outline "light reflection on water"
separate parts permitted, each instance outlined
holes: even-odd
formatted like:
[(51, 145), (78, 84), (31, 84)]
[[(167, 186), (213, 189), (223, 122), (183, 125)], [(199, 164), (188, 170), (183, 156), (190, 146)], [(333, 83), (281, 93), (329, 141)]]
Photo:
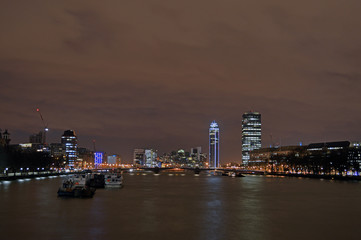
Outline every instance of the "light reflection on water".
[[(175, 174), (171, 178), (166, 172), (156, 176), (152, 174), (142, 175), (125, 175), (124, 189), (98, 189), (93, 199), (64, 199), (55, 197), (62, 178), (48, 178), (39, 180), (4, 182), (0, 182), (0, 226), (3, 239), (176, 239), (286, 239), (325, 239), (346, 238), (353, 239), (358, 235), (355, 231), (344, 231), (344, 229), (358, 229), (359, 218), (361, 214), (361, 192), (360, 183), (329, 181), (322, 181), (310, 179), (284, 178), (268, 178), (260, 176), (250, 176), (239, 178), (209, 176), (202, 172), (200, 176)], [(22, 229), (14, 232), (13, 229)]]
[(4, 190), (4, 192), (8, 190), (12, 181), (0, 181), (0, 195), (2, 190), (3, 192)]

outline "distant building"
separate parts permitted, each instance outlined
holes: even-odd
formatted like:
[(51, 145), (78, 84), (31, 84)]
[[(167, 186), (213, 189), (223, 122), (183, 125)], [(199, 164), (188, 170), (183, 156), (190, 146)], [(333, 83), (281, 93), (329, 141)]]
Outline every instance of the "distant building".
[(33, 144), (31, 143), (22, 143), (24, 144), (20, 143), (19, 146), (22, 150), (29, 151), (34, 149)]
[(201, 163), (200, 167), (208, 167), (208, 163), (209, 164), (207, 160), (207, 154), (205, 153), (201, 153), (200, 155), (200, 159)]
[(174, 160), (170, 154), (169, 153), (165, 153), (159, 157), (163, 167), (175, 166)]
[(145, 166), (148, 167), (155, 167), (159, 166), (157, 159), (157, 151), (156, 151), (152, 149), (145, 149)]
[(44, 143), (45, 141), (45, 136), (41, 130), (38, 134), (33, 134), (29, 136), (29, 142), (20, 144), (18, 145), (24, 150), (29, 151), (46, 152), (52, 155), (51, 150), (52, 152), (51, 147)]
[(145, 149), (134, 149), (133, 158), (133, 164), (137, 166), (137, 165), (139, 166), (143, 166), (145, 162), (144, 160), (145, 158)]
[(44, 135), (42, 131), (41, 131), (37, 134), (33, 134), (29, 136), (29, 143), (36, 144), (43, 144), (44, 140)]
[(201, 147), (197, 147), (195, 148), (191, 148), (191, 153), (190, 153), (192, 158), (197, 161), (200, 162), (201, 158), (201, 154), (202, 152)]
[(206, 167), (205, 161), (206, 159), (206, 154), (202, 153), (202, 149), (201, 147), (197, 147), (195, 148), (191, 148), (191, 151), (190, 156), (192, 160), (192, 165), (191, 163), (190, 167)]
[(209, 167), (212, 168), (218, 168), (220, 164), (219, 153), (219, 129), (218, 124), (214, 121), (210, 124), (209, 133)]
[(188, 162), (189, 164), (189, 158), (188, 160), (189, 154), (190, 153), (186, 153), (184, 149), (179, 149), (173, 157), (175, 161), (176, 162), (177, 162), (179, 166), (184, 167), (188, 166), (189, 168)]
[(77, 152), (77, 138), (74, 131), (72, 130), (65, 130), (64, 133), (61, 138), (61, 142), (65, 147), (65, 156), (68, 163), (68, 165), (70, 168), (74, 168), (77, 164), (77, 157), (78, 159)]
[(347, 156), (349, 168), (349, 174), (350, 172), (354, 175), (358, 175), (357, 176), (361, 175), (361, 142), (352, 142), (349, 147), (348, 156)]
[(157, 164), (160, 164), (164, 167), (188, 167), (192, 168), (199, 167), (207, 167), (208, 165), (207, 159), (207, 155), (203, 153), (202, 154), (201, 147), (197, 147), (195, 148), (191, 148), (191, 152), (187, 152), (183, 149), (180, 149), (176, 151), (172, 151), (169, 153), (165, 153), (159, 157), (159, 160), (157, 157)]
[(295, 158), (299, 159), (305, 156), (307, 147), (305, 146), (284, 146), (280, 147), (263, 148), (257, 149), (250, 152), (250, 158), (247, 165), (250, 169), (254, 168), (258, 170), (268, 171), (271, 172), (276, 171), (284, 172), (284, 164), (280, 166), (279, 162), (285, 162), (294, 160)]
[(78, 147), (77, 151), (78, 153), (78, 162), (81, 163), (82, 167), (87, 168), (92, 168), (94, 163), (94, 152), (86, 148), (82, 147)]
[(50, 152), (51, 156), (57, 159), (63, 158), (65, 154), (65, 146), (61, 143), (51, 143), (50, 146)]
[(361, 147), (360, 143), (351, 143), (348, 141), (341, 141), (339, 142), (334, 142), (312, 143), (306, 146), (284, 146), (276, 148), (262, 148), (257, 150), (253, 150), (250, 154), (250, 159), (248, 163), (248, 168), (270, 172), (294, 173), (301, 174), (331, 175), (354, 176), (361, 176)]
[(5, 130), (2, 134), (2, 130), (0, 128), (0, 146), (9, 146), (11, 140), (10, 138), (10, 134), (9, 134), (7, 129), (5, 129)]
[(103, 163), (104, 155), (104, 153), (102, 152), (95, 152), (94, 155), (94, 164), (95, 168), (99, 167), (99, 165)]
[(351, 143), (348, 141), (340, 141), (338, 142), (312, 143), (308, 145), (307, 150), (309, 162), (313, 162), (313, 172), (317, 173), (322, 172), (329, 174), (348, 175), (354, 175), (359, 176), (361, 173), (361, 150), (360, 143), (356, 142)]
[(111, 155), (107, 156), (107, 163), (110, 164), (120, 164), (121, 162), (121, 157), (119, 155), (113, 154), (115, 155)]
[(161, 164), (157, 157), (157, 151), (153, 149), (134, 149), (133, 162), (134, 165), (137, 166), (154, 167), (158, 166), (158, 168)]
[(348, 141), (341, 141), (339, 142), (334, 142), (316, 143), (312, 143), (307, 146), (307, 151), (311, 151), (309, 152), (316, 151), (327, 151), (325, 152), (332, 150), (340, 150), (348, 148), (350, 146), (350, 142)]
[(247, 112), (243, 114), (242, 127), (242, 164), (247, 166), (250, 159), (250, 152), (254, 150), (262, 148), (261, 147), (261, 114), (257, 112)]

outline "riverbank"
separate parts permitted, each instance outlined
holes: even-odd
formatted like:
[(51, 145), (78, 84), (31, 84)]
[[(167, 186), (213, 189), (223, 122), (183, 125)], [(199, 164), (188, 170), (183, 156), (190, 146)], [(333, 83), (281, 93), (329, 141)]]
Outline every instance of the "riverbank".
[(74, 172), (56, 172), (46, 171), (44, 172), (30, 172), (16, 173), (12, 173), (4, 174), (0, 175), (0, 181), (11, 181), (21, 179), (30, 179), (39, 177), (43, 177), (56, 176), (65, 175), (74, 174)]
[(325, 175), (307, 174), (300, 174), (282, 173), (267, 173), (265, 175), (270, 176), (274, 176), (293, 177), (298, 177), (307, 178), (322, 179), (333, 180), (352, 181), (361, 181), (361, 176), (349, 176), (331, 175)]

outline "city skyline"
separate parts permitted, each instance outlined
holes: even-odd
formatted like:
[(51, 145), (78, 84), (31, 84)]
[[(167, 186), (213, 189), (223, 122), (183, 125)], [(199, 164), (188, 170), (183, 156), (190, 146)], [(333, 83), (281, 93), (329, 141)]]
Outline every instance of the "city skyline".
[(208, 147), (208, 123), (216, 118), (222, 130), (222, 139), (221, 162), (240, 161), (240, 134), (242, 113), (252, 110), (261, 112), (263, 116), (262, 122), (263, 146), (269, 146), (274, 142), (280, 145), (296, 145), (300, 142), (358, 141), (361, 135), (359, 106), (361, 85), (361, 55), (360, 51), (361, 33), (356, 30), (361, 19), (358, 10), (361, 6), (361, 2), (353, 1), (344, 4), (339, 1), (329, 1), (327, 6), (320, 0), (298, 2), (270, 1), (184, 1), (173, 3), (154, 0), (139, 6), (138, 2), (121, 3), (115, 0), (105, 4), (98, 1), (87, 1), (87, 4), (62, 2), (46, 3), (22, 1), (18, 4), (11, 2), (4, 3), (0, 11), (0, 25), (2, 32), (0, 39), (0, 111), (3, 117), (0, 124), (2, 129), (8, 129), (11, 134), (12, 143), (23, 143), (32, 135), (44, 129), (44, 125), (35, 109), (39, 108), (49, 130), (46, 137), (48, 143), (59, 142), (59, 138), (65, 129), (74, 129), (78, 136), (79, 145), (92, 149), (93, 139), (97, 144), (97, 148), (103, 151), (121, 154), (127, 162), (131, 161), (134, 147), (151, 145), (162, 153), (178, 147), (188, 149), (194, 146)]
[[(247, 147), (250, 143), (246, 135), (247, 131), (244, 129), (251, 126), (252, 124), (253, 128), (255, 123), (257, 129), (253, 129), (251, 132), (255, 131), (260, 134), (261, 134), (261, 114), (257, 112), (245, 112), (242, 116), (241, 129), (240, 127), (241, 133), (241, 152), (239, 156), (241, 160), (235, 159), (227, 159), (227, 161), (219, 161), (219, 144), (218, 147), (218, 161), (219, 165), (232, 162), (237, 163), (247, 164), (247, 159), (243, 159), (245, 158), (244, 152), (255, 150), (261, 148), (267, 148), (267, 146), (261, 143), (261, 135), (258, 136), (254, 142), (255, 146), (244, 149), (245, 141), (249, 143)], [(39, 137), (41, 142), (44, 134), (41, 130), (38, 134), (32, 134), (28, 137), (30, 141), (23, 141), (19, 143), (12, 142), (11, 144), (18, 144), (22, 145), (26, 143), (25, 145), (29, 143), (32, 143), (32, 139), (36, 139), (37, 142)], [(213, 120), (209, 129), (209, 135), (208, 140), (209, 150), (211, 143), (210, 132), (215, 126), (218, 130), (218, 140), (219, 138), (219, 131), (218, 124)], [(276, 142), (274, 138), (273, 140), (271, 134), (271, 141), (269, 146), (275, 147), (288, 146), (283, 144), (283, 146), (280, 142)], [(132, 157), (124, 162), (128, 163), (134, 163), (133, 153), (132, 151), (132, 156)], [(63, 142), (64, 134), (67, 132), (73, 132), (73, 130), (66, 130), (61, 137), (60, 142)], [(90, 151), (95, 147), (95, 141), (93, 138), (92, 143), (93, 144), (91, 147), (87, 146)], [(54, 142), (45, 143), (51, 147), (51, 144), (59, 144), (59, 140)], [(306, 144), (303, 142), (299, 142), (291, 145), (296, 146)], [(182, 150), (184, 147), (179, 143), (176, 148)], [(122, 153), (116, 152), (111, 152), (111, 154), (119, 154), (123, 155)], [(258, 119), (252, 119), (255, 115)], [(360, 141), (359, 139), (352, 141), (356, 142)], [(208, 155), (208, 162), (212, 161), (210, 160)], [(250, 124), (247, 121), (252, 120)], [(347, 141), (351, 139), (349, 139), (342, 139)], [(167, 152), (163, 150), (162, 150), (165, 154)], [(160, 147), (160, 150), (165, 148)], [(103, 153), (107, 151), (102, 150)], [(173, 146), (171, 149), (175, 149)], [(8, 129), (3, 128), (7, 131)], [(326, 140), (322, 142), (327, 142)], [(153, 144), (156, 145), (158, 144)], [(210, 151), (209, 154), (210, 156)], [(11, 141), (11, 137), (10, 138)]]

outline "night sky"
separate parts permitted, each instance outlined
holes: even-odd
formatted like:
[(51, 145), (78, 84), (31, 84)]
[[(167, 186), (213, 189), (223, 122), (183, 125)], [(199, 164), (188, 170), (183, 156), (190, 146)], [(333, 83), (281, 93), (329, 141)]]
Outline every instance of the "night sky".
[(202, 146), (204, 152), (208, 152), (208, 126), (214, 120), (219, 123), (221, 131), (221, 163), (241, 161), (241, 119), (244, 112), (252, 110), (262, 113), (262, 146), (270, 146), (272, 134), (274, 143), (285, 145), (296, 145), (301, 141), (305, 144), (312, 142), (346, 140), (361, 140), (361, 13), (361, 0), (308, 0), (304, 1), (270, 0), (202, 0), (162, 1), (158, 0), (98, 1), (47, 1), (25, 0), (21, 1), (3, 0), (0, 4), (0, 128), (9, 130), (13, 143), (26, 143), (30, 134), (40, 132), (43, 123), (35, 109), (39, 107), (49, 127), (48, 142), (59, 142), (64, 130), (73, 129), (78, 136), (80, 146), (92, 148), (92, 139), (96, 140), (96, 149), (120, 154), (125, 162), (131, 162), (133, 148), (151, 147), (159, 150), (159, 154), (182, 148), (189, 151), (191, 147)]

